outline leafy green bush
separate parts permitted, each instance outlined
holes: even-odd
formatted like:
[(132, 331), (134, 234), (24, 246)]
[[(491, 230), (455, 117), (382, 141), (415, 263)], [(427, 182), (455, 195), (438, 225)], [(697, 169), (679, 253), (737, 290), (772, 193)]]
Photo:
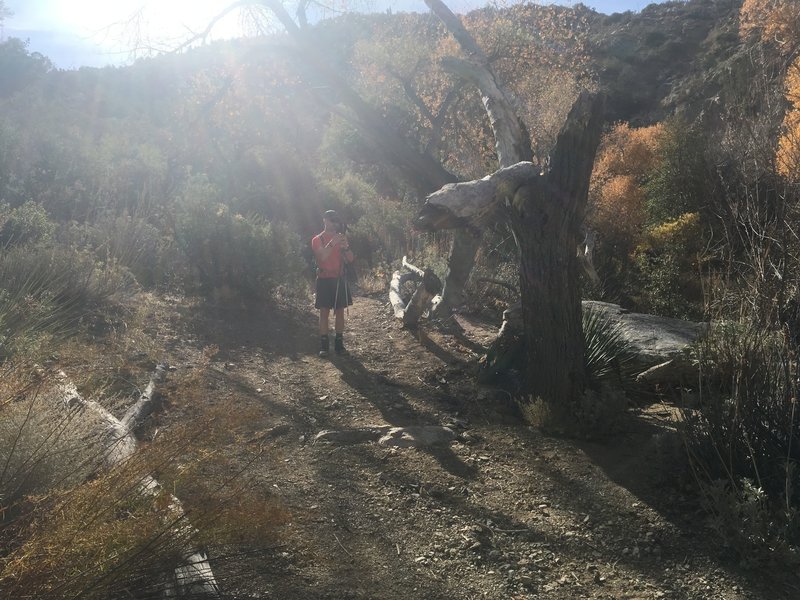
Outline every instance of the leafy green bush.
[(232, 295), (248, 300), (267, 299), (279, 288), (296, 289), (301, 280), (299, 276), (304, 270), (300, 254), (301, 244), (296, 235), (292, 234), (283, 223), (271, 223), (260, 217), (235, 214), (225, 205), (214, 200), (214, 188), (200, 179), (192, 184), (199, 194), (185, 197), (177, 210), (175, 221), (175, 237), (177, 245), (185, 255), (203, 293), (219, 295), (222, 300)]
[(56, 230), (56, 224), (49, 220), (47, 213), (41, 205), (32, 201), (28, 201), (17, 208), (11, 209), (6, 205), (0, 205), (0, 249), (48, 240)]
[(796, 410), (798, 378), (797, 366), (783, 337), (761, 327), (734, 323), (718, 325), (696, 350), (702, 374), (698, 408), (683, 408), (681, 425), (695, 474), (713, 517), (714, 528), (743, 561), (749, 564), (778, 560), (796, 560), (800, 534), (800, 474), (795, 467), (800, 457), (800, 415)]
[(651, 226), (677, 219), (681, 214), (701, 211), (710, 196), (709, 172), (704, 153), (706, 141), (702, 133), (679, 121), (673, 121), (666, 124), (664, 135), (660, 137), (656, 153), (658, 158), (652, 171), (648, 174), (645, 185), (648, 218)]
[(153, 225), (143, 216), (124, 213), (119, 215), (107, 214), (90, 223), (71, 223), (62, 227), (58, 235), (59, 241), (73, 247), (82, 248), (93, 253), (96, 257), (107, 263), (113, 262), (127, 269), (141, 286), (148, 287), (178, 282), (182, 277), (185, 265), (173, 240)]
[(695, 213), (686, 213), (676, 219), (651, 228), (647, 231), (644, 242), (636, 249), (635, 260), (639, 272), (640, 288), (638, 292), (632, 291), (631, 295), (635, 298), (638, 308), (645, 312), (680, 318), (699, 318), (702, 314), (702, 291), (698, 284), (698, 263), (702, 246), (702, 238), (699, 215)]

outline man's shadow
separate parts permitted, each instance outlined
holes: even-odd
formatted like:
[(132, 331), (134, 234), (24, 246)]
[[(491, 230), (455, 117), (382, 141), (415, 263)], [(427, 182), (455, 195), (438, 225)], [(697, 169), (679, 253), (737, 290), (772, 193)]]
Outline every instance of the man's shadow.
[[(416, 425), (440, 425), (413, 408), (403, 394), (402, 389), (418, 395), (424, 394), (419, 389), (404, 382), (396, 382), (376, 373), (370, 371), (353, 355), (338, 356), (333, 354), (331, 361), (341, 373), (344, 382), (370, 401), (380, 412), (384, 420), (392, 426), (401, 427)], [(473, 479), (477, 474), (477, 469), (461, 460), (449, 446), (426, 446), (418, 449), (433, 456), (448, 473), (463, 479)]]

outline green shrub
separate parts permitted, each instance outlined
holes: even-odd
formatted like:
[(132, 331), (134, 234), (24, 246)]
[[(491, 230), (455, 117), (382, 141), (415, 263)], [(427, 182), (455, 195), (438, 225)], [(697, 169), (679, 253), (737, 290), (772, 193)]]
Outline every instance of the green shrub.
[(301, 243), (284, 224), (269, 222), (258, 216), (249, 217), (232, 213), (227, 206), (213, 200), (213, 188), (201, 181), (195, 181), (202, 195), (184, 199), (178, 209), (175, 221), (175, 237), (177, 245), (185, 255), (203, 293), (219, 295), (222, 300), (231, 295), (248, 300), (268, 299), (278, 288), (296, 289), (300, 282), (303, 265), (300, 255)]
[(681, 214), (699, 212), (706, 205), (710, 196), (709, 172), (704, 153), (706, 141), (700, 132), (679, 121), (668, 122), (664, 134), (661, 138), (656, 152), (658, 159), (653, 170), (648, 174), (645, 185), (647, 214), (650, 224), (654, 225), (677, 219)]
[(701, 372), (698, 408), (683, 408), (681, 426), (694, 470), (710, 511), (715, 529), (743, 561), (750, 564), (776, 560), (794, 560), (800, 537), (798, 510), (800, 503), (800, 478), (796, 468), (800, 453), (800, 414), (796, 413), (797, 384), (797, 367), (783, 337), (760, 327), (744, 324), (717, 325), (696, 350)]
[(107, 263), (114, 263), (128, 270), (142, 287), (149, 287), (181, 281), (185, 265), (173, 241), (144, 217), (125, 213), (120, 215), (107, 214), (90, 223), (77, 223), (73, 222), (62, 227), (58, 236), (60, 243), (90, 251), (99, 259)]
[(48, 240), (56, 230), (56, 224), (50, 220), (44, 208), (40, 204), (29, 201), (16, 208), (9, 209), (8, 205), (0, 205), (0, 248), (8, 248), (12, 246), (18, 246)]
[(673, 220), (650, 228), (645, 235), (645, 241), (636, 249), (635, 262), (637, 266), (640, 290), (630, 290), (639, 310), (655, 314), (680, 318), (698, 318), (703, 314), (702, 301), (702, 291), (698, 283), (698, 266), (702, 245), (702, 237), (699, 213), (686, 213)]

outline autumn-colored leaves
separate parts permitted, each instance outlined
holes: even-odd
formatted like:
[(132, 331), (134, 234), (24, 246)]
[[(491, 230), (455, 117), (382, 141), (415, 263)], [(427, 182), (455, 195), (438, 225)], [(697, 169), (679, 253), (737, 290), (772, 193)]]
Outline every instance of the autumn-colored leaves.
[(800, 48), (800, 10), (795, 0), (745, 0), (740, 11), (740, 30), (744, 39), (757, 39), (777, 49), (781, 55), (790, 61), (786, 78), (786, 96), (789, 106), (784, 119), (782, 134), (778, 143), (777, 162), (779, 173), (793, 183), (800, 182), (800, 57), (797, 52)]

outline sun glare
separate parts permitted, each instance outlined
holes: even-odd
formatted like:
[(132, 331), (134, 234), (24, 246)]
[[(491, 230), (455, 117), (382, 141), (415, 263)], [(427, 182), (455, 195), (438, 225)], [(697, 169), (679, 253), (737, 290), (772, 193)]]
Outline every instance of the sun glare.
[[(70, 28), (81, 31), (82, 35), (106, 47), (118, 46), (125, 40), (130, 40), (136, 37), (155, 45), (164, 45), (187, 38), (206, 29), (211, 20), (231, 4), (232, 0), (117, 0), (113, 2), (106, 0), (81, 0), (76, 2), (59, 2), (59, 20)], [(216, 24), (210, 35), (210, 39), (220, 39), (242, 36), (242, 27), (237, 13), (233, 12)]]

